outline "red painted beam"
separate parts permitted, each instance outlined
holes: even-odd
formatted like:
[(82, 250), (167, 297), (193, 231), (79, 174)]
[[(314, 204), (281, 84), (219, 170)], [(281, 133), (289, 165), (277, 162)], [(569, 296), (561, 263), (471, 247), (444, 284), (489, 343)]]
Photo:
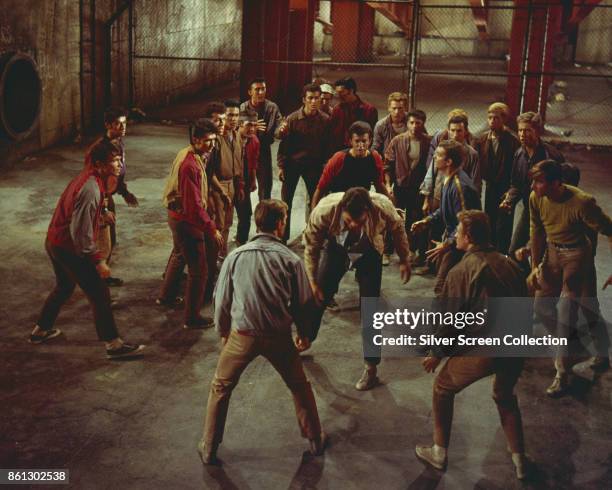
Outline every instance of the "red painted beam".
[(575, 4), (572, 10), (572, 13), (568, 21), (568, 26), (577, 25), (585, 19), (596, 7), (602, 0), (582, 0), (579, 5)]
[(349, 0), (334, 0), (331, 5), (331, 21), (333, 25), (332, 52), (332, 61), (341, 62), (364, 62), (371, 61), (374, 30), (374, 10), (366, 4)]

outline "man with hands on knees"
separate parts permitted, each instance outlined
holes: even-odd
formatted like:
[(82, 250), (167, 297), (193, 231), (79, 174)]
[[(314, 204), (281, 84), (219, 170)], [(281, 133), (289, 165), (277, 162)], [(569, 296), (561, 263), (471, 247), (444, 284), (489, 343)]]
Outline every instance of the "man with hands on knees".
[(125, 343), (119, 335), (111, 308), (110, 294), (105, 279), (110, 277), (111, 270), (102, 258), (96, 246), (96, 237), (99, 230), (104, 196), (108, 179), (119, 177), (121, 170), (121, 148), (110, 141), (101, 139), (89, 150), (85, 167), (67, 186), (60, 198), (49, 226), (45, 247), (53, 266), (56, 278), (56, 286), (47, 298), (29, 340), (33, 344), (40, 344), (59, 336), (62, 332), (53, 326), (61, 308), (71, 296), (78, 283), (92, 306), (97, 334), (100, 340), (105, 342), (108, 359), (132, 357), (141, 355), (145, 346)]
[(206, 465), (218, 465), (217, 450), (222, 441), (231, 393), (236, 386), (242, 373), (253, 360), (260, 355), (264, 356), (282, 377), (293, 396), (298, 423), (303, 437), (309, 440), (311, 453), (317, 457), (325, 451), (326, 437), (321, 428), (314, 394), (303, 370), (302, 362), (292, 338), (291, 325), (296, 324), (298, 345), (309, 346), (312, 338), (311, 313), (313, 301), (312, 293), (301, 259), (282, 243), (287, 219), (287, 204), (275, 199), (260, 201), (255, 210), (257, 233), (248, 243), (232, 251), (225, 260), (219, 274), (215, 295), (215, 325), (222, 339), (222, 349), (209, 393), (203, 437), (197, 447), (202, 461)]
[[(387, 230), (391, 232), (395, 248), (400, 258), (400, 274), (404, 283), (408, 282), (411, 272), (409, 257), (409, 246), (403, 219), (397, 212), (392, 202), (386, 196), (376, 193), (370, 193), (362, 187), (354, 187), (344, 192), (333, 193), (323, 198), (312, 212), (304, 236), (306, 272), (315, 297), (319, 304), (315, 312), (313, 339), (316, 338), (327, 303), (332, 300), (342, 278), (349, 269), (354, 269), (359, 283), (359, 297), (380, 297), (382, 271), (382, 256), (384, 248), (384, 236)], [(377, 366), (381, 360), (379, 347), (374, 346), (376, 356), (367, 355), (364, 347), (365, 370), (354, 388), (361, 391), (373, 388), (378, 383)], [(364, 345), (371, 346), (372, 326), (362, 330)], [(299, 350), (306, 350), (307, 346), (298, 345)], [(371, 349), (367, 349), (368, 354), (372, 354)]]

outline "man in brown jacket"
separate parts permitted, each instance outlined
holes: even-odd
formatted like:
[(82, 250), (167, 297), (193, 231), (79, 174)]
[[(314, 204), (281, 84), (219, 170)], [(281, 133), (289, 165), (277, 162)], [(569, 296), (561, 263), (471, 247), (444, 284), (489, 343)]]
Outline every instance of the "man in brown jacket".
[[(312, 212), (304, 236), (305, 251), (304, 256), (306, 271), (313, 293), (320, 305), (315, 315), (313, 341), (317, 334), (326, 305), (333, 297), (344, 274), (350, 269), (356, 269), (360, 297), (380, 297), (382, 270), (382, 256), (384, 245), (384, 234), (388, 230), (392, 233), (395, 247), (400, 259), (400, 274), (404, 284), (410, 279), (409, 246), (403, 220), (396, 211), (392, 202), (385, 196), (375, 193), (369, 193), (365, 188), (355, 187), (343, 193), (334, 193), (323, 198)], [(373, 357), (365, 356), (365, 369), (355, 388), (360, 391), (372, 389), (378, 383), (377, 366), (381, 361), (380, 355)], [(362, 331), (364, 344), (371, 345), (372, 332), (366, 328)]]
[[(436, 377), (433, 390), (434, 445), (430, 446), (416, 446), (416, 457), (443, 471), (447, 463), (447, 450), (450, 438), (455, 395), (480, 379), (494, 375), (493, 394), (516, 472), (517, 479), (526, 478), (526, 463), (521, 415), (514, 389), (523, 367), (523, 359), (516, 357), (471, 357), (469, 352), (462, 351), (460, 355), (456, 351), (431, 354), (422, 361), (426, 372), (434, 372), (442, 360), (442, 355), (448, 355), (449, 359)], [(464, 257), (449, 273), (445, 282), (442, 296), (447, 299), (445, 311), (463, 311), (476, 313), (483, 310), (485, 302), (490, 297), (523, 297), (528, 295), (520, 268), (509, 258), (496, 251), (490, 244), (490, 228), (487, 215), (481, 211), (469, 210), (458, 213), (459, 224), (456, 235), (456, 247), (465, 252)], [(466, 330), (458, 330), (452, 325), (443, 331), (438, 331), (437, 336), (455, 336), (459, 333), (467, 334)], [(486, 335), (482, 332), (478, 332), (480, 338)]]

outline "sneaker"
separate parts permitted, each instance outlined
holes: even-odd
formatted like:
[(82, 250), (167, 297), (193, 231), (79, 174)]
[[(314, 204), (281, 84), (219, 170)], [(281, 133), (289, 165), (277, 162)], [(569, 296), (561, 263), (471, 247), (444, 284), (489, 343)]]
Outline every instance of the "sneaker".
[(105, 279), (107, 286), (112, 287), (120, 287), (124, 285), (124, 281), (122, 279), (114, 277), (109, 277)]
[(567, 390), (569, 385), (568, 381), (568, 377), (565, 373), (565, 375), (557, 375), (554, 379), (550, 386), (546, 389), (546, 393), (549, 397), (554, 398), (560, 397), (564, 395)]
[(318, 438), (309, 440), (310, 446), (310, 451), (311, 455), (316, 456), (321, 456), (324, 452), (328, 445), (329, 441), (328, 435), (322, 432)]
[(373, 368), (365, 368), (360, 379), (359, 379), (355, 385), (355, 389), (359, 391), (366, 391), (371, 389), (375, 387), (379, 382), (377, 375), (377, 368), (375, 367)]
[(382, 264), (383, 266), (387, 266), (390, 264), (391, 256), (390, 254), (383, 254), (382, 259)]
[(594, 371), (601, 372), (606, 371), (610, 366), (609, 358), (601, 356), (595, 356), (588, 359), (573, 366), (573, 371), (583, 372), (590, 369)]
[(530, 473), (531, 467), (531, 462), (527, 458), (524, 453), (512, 453), (512, 460), (515, 467), (515, 472), (517, 479), (522, 480), (526, 479)]
[(155, 300), (155, 304), (159, 306), (164, 306), (172, 308), (182, 307), (184, 303), (184, 298), (179, 296), (178, 296), (172, 300), (167, 300), (162, 298), (158, 298)]
[(221, 466), (222, 462), (216, 455), (217, 451), (217, 446), (214, 445), (209, 447), (202, 439), (198, 444), (197, 449), (201, 461), (204, 465)]
[(214, 319), (208, 317), (204, 317), (200, 316), (192, 322), (184, 324), (184, 329), (190, 329), (195, 330), (206, 329), (211, 328), (215, 326)]
[(43, 332), (43, 334), (37, 335), (31, 334), (29, 339), (29, 343), (34, 344), (41, 344), (46, 342), (61, 335), (62, 331), (56, 328), (54, 328)]
[(426, 463), (439, 470), (445, 471), (447, 464), (447, 457), (444, 451), (436, 450), (435, 446), (427, 446), (417, 445), (415, 448), (415, 453), (418, 459)]
[(417, 267), (412, 270), (412, 273), (416, 275), (422, 275), (420, 276), (434, 274), (430, 266), (426, 265), (421, 267)]
[(135, 357), (142, 356), (146, 345), (141, 345), (124, 343), (120, 348), (114, 349), (107, 349), (106, 351), (108, 359), (112, 359), (129, 358)]

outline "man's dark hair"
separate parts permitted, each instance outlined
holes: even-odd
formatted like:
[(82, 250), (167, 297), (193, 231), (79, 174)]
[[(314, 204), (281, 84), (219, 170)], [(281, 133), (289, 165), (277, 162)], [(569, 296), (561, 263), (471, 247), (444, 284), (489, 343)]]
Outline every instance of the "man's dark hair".
[(546, 181), (550, 183), (556, 181), (563, 182), (563, 173), (562, 168), (560, 163), (554, 160), (549, 159), (538, 162), (534, 165), (529, 172), (529, 176), (533, 179), (542, 175)]
[(255, 111), (248, 109), (245, 111), (241, 111), (239, 117), (241, 125), (247, 122), (253, 123), (256, 123), (258, 119), (258, 115)]
[(104, 124), (112, 124), (117, 120), (122, 117), (127, 117), (127, 112), (124, 108), (120, 107), (110, 107), (105, 110), (104, 115)]
[(448, 120), (448, 127), (450, 128), (451, 123), (452, 124), (463, 124), (465, 129), (467, 130), (468, 128), (468, 119), (466, 116), (460, 115), (456, 115), (454, 116)]
[(371, 127), (368, 122), (360, 121), (355, 121), (349, 128), (348, 133), (351, 139), (353, 135), (362, 136), (368, 133), (372, 139), (373, 132)]
[(255, 77), (250, 81), (248, 86), (250, 90), (254, 84), (261, 83), (267, 84), (265, 78), (261, 77)]
[(362, 217), (363, 213), (372, 211), (374, 209), (374, 205), (368, 191), (362, 187), (354, 187), (347, 190), (344, 194), (339, 204), (340, 211), (346, 211), (353, 218), (357, 218)]
[(225, 108), (231, 108), (229, 107), (236, 108), (240, 108), (240, 103), (238, 100), (234, 99), (227, 99), (229, 100), (225, 100), (224, 103)]
[(562, 171), (562, 179), (563, 183), (568, 184), (572, 186), (579, 186), (581, 175), (580, 169), (575, 165), (568, 162), (561, 163)]
[(105, 138), (101, 138), (92, 145), (87, 152), (86, 161), (94, 165), (102, 165), (109, 164), (115, 156), (121, 155), (121, 148), (113, 142)]
[(211, 118), (213, 114), (225, 114), (225, 106), (222, 102), (214, 101), (207, 104), (204, 109), (204, 114), (203, 114), (205, 118)]
[(352, 93), (357, 93), (357, 86), (356, 82), (353, 78), (349, 77), (345, 77), (335, 81), (334, 84), (335, 87), (341, 86), (348, 90), (352, 90), (354, 92)]
[(286, 203), (277, 199), (266, 199), (259, 202), (256, 207), (254, 213), (256, 226), (258, 231), (270, 233), (276, 230), (278, 223), (287, 216), (288, 207)]
[(408, 119), (411, 117), (420, 120), (424, 123), (426, 122), (427, 117), (425, 112), (421, 110), (415, 109), (412, 110), (408, 112)]
[(463, 230), (471, 244), (481, 246), (490, 244), (490, 237), (491, 233), (490, 228), (490, 223), (488, 215), (484, 212), (479, 210), (466, 210), (464, 211), (460, 211), (457, 215), (459, 223), (462, 223)]
[(320, 95), (322, 92), (320, 85), (314, 83), (310, 83), (305, 85), (302, 90), (302, 97), (305, 97), (307, 92), (318, 92)]
[(219, 131), (217, 125), (210, 119), (202, 118), (195, 121), (190, 127), (190, 143), (193, 143), (193, 138), (201, 138), (207, 134), (218, 134)]
[(451, 160), (455, 168), (460, 166), (462, 164), (464, 157), (464, 149), (462, 144), (454, 140), (445, 140), (440, 142), (438, 146), (444, 149), (446, 153), (446, 158)]

